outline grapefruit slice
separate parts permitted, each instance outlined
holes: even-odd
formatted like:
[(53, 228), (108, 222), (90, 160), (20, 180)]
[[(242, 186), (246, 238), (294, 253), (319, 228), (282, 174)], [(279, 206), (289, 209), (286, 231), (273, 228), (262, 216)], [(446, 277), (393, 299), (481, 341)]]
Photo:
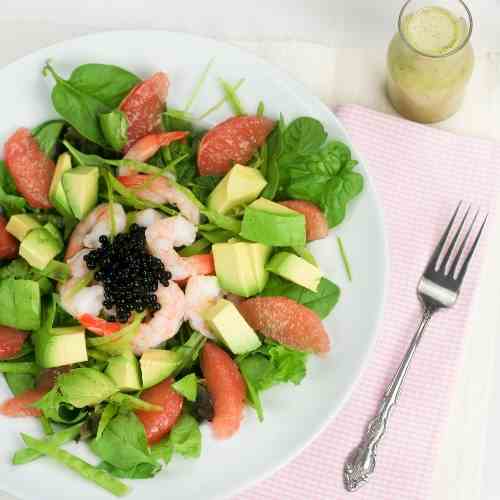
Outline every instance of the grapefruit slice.
[[(6, 218), (0, 215), (0, 260), (5, 259), (12, 259), (16, 257), (18, 253), (18, 249), (19, 245), (17, 241), (10, 233), (6, 231), (6, 226), (8, 222)], [(1, 353), (0, 356), (1, 359)]]
[(66, 365), (61, 367), (51, 368), (45, 369), (40, 372), (37, 378), (37, 389), (47, 392), (54, 387), (58, 377), (62, 374), (70, 371), (72, 367), (71, 365)]
[(281, 202), (279, 203), (304, 215), (306, 220), (306, 236), (308, 241), (318, 240), (327, 237), (329, 228), (327, 219), (321, 210), (311, 202), (302, 200), (290, 200)]
[(236, 116), (228, 119), (217, 125), (204, 135), (199, 145), (197, 162), (200, 175), (222, 175), (229, 171), (235, 163), (246, 165), (260, 146), (262, 146), (274, 126), (274, 122), (268, 118), (255, 116)]
[(242, 419), (245, 404), (246, 388), (243, 378), (235, 362), (225, 351), (212, 342), (208, 341), (203, 348), (201, 355), (201, 369), (207, 383), (208, 389), (214, 403), (214, 417), (212, 425), (216, 437), (223, 439), (231, 437), (239, 428)]
[(313, 311), (291, 299), (284, 297), (255, 297), (244, 301), (237, 305), (238, 310), (253, 329), (278, 342), (301, 351), (312, 351), (316, 353), (327, 353), (330, 349), (330, 341), (327, 333), (320, 319)]
[(215, 268), (213, 256), (210, 252), (209, 254), (203, 254), (195, 255), (188, 257), (184, 257), (184, 259), (193, 270), (194, 275), (211, 275), (215, 274)]
[(10, 327), (4, 326), (0, 326), (0, 360), (10, 358), (14, 356), (20, 352), (27, 337), (26, 333)]
[(166, 379), (160, 383), (144, 391), (141, 395), (141, 399), (149, 403), (162, 406), (164, 411), (145, 412), (147, 411), (137, 411), (136, 414), (143, 424), (145, 429), (147, 438), (150, 445), (160, 441), (171, 429), (175, 424), (182, 411), (183, 403), (183, 397), (171, 388), (172, 379)]
[(43, 389), (30, 389), (4, 402), (0, 407), (0, 414), (10, 417), (41, 416), (42, 414), (41, 410), (33, 407), (32, 405), (41, 399), (45, 395), (47, 391)]
[(161, 71), (153, 75), (148, 79), (136, 85), (124, 99), (120, 105), (120, 110), (126, 114), (128, 125), (128, 141), (124, 149), (125, 154), (129, 150), (134, 143), (151, 132), (159, 131), (161, 120), (161, 114), (164, 110), (168, 90), (169, 82), (167, 75)]
[(143, 137), (133, 144), (125, 156), (125, 159), (127, 159), (144, 162), (156, 154), (156, 153), (161, 147), (166, 146), (175, 141), (183, 139), (190, 133), (182, 131), (173, 131), (175, 132), (152, 133)]
[(14, 180), (17, 189), (33, 208), (47, 209), (52, 207), (48, 197), (50, 185), (55, 168), (54, 162), (42, 152), (36, 140), (27, 128), (19, 128), (7, 141), (4, 148), (5, 158), (8, 169)]

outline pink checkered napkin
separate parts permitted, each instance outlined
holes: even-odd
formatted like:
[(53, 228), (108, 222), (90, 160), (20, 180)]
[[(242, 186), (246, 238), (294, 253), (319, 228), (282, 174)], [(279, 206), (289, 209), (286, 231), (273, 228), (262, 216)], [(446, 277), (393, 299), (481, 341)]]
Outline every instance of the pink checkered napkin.
[(416, 282), (439, 235), (458, 201), (462, 199), (493, 210), (500, 168), (500, 145), (486, 140), (464, 137), (383, 114), (357, 106), (346, 106), (338, 109), (337, 115), (346, 127), (354, 144), (365, 160), (383, 204), (390, 254), (390, 281), (384, 321), (368, 366), (350, 401), (320, 436), (311, 443), (300, 455), (274, 475), (242, 493), (236, 500), (425, 500), (429, 498), (435, 452), (448, 415), (449, 397), (460, 355), (473, 294), (480, 268), (480, 256), (473, 258), (459, 303), (451, 313), (439, 315), (430, 325), (411, 368), (397, 408), (392, 415), (389, 431), (380, 447), (375, 478), (356, 493), (346, 494), (342, 482), (342, 469), (347, 454), (358, 442), (368, 419), (373, 415), (384, 388), (395, 370), (417, 325), (420, 313), (415, 293)]

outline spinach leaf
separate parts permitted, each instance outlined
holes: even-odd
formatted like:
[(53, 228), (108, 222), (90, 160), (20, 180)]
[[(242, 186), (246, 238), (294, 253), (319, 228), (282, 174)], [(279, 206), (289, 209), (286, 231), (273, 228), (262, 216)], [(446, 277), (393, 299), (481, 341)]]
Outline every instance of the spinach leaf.
[(201, 434), (198, 423), (195, 418), (187, 414), (183, 414), (174, 426), (171, 431), (169, 438), (173, 446), (173, 450), (178, 453), (187, 458), (196, 458), (200, 456), (201, 452)]
[(37, 141), (41, 150), (52, 159), (54, 159), (56, 155), (56, 147), (65, 125), (65, 122), (61, 120), (50, 120), (40, 125), (31, 131)]
[(42, 398), (37, 402), (34, 406), (42, 411), (44, 416), (52, 421), (67, 424), (73, 424), (81, 421), (87, 417), (88, 413), (87, 409), (78, 409), (67, 403), (59, 391), (57, 386), (55, 386)]
[(327, 134), (323, 126), (318, 120), (308, 117), (301, 117), (294, 120), (283, 132), (283, 145), (285, 154), (290, 155), (299, 156), (311, 154), (317, 152), (319, 148), (323, 145), (327, 138)]
[(103, 462), (98, 465), (98, 469), (103, 470), (118, 478), (137, 479), (148, 479), (153, 477), (161, 470), (161, 466), (159, 464), (141, 463), (135, 466), (128, 469), (121, 469), (114, 466), (106, 462)]
[(169, 437), (167, 437), (152, 446), (151, 453), (152, 457), (159, 461), (162, 460), (167, 466), (171, 460), (173, 455), (174, 449), (173, 445)]
[(179, 363), (173, 374), (173, 376), (191, 369), (196, 362), (206, 341), (206, 337), (198, 332), (192, 332), (190, 336), (183, 344), (173, 347), (172, 350), (176, 351), (180, 358)]
[(25, 212), (28, 207), (28, 205), (26, 201), (23, 197), (15, 195), (7, 194), (4, 189), (0, 186), (0, 206), (4, 211), (6, 216), (9, 217), (15, 214)]
[(325, 319), (330, 313), (338, 301), (340, 294), (340, 290), (337, 285), (325, 278), (321, 279), (317, 292), (309, 290), (273, 274), (271, 274), (265, 288), (260, 295), (263, 296), (284, 296), (290, 298), (314, 311), (321, 319)]
[(0, 186), (6, 194), (14, 195), (18, 194), (14, 181), (10, 173), (7, 168), (6, 162), (0, 159)]
[(247, 386), (247, 398), (249, 402), (256, 410), (259, 420), (263, 421), (263, 411), (260, 396), (261, 392), (277, 384), (291, 382), (297, 385), (302, 381), (306, 374), (306, 366), (307, 354), (287, 347), (272, 341), (266, 340), (264, 344), (256, 350), (250, 353), (238, 356), (236, 360)]
[(142, 424), (134, 413), (127, 413), (125, 414), (119, 414), (111, 421), (102, 434), (101, 439), (95, 439), (91, 442), (90, 447), (95, 454), (104, 461), (119, 469), (128, 471), (142, 464), (148, 464), (159, 469), (159, 465), (155, 459), (150, 455), (145, 430)]
[(209, 196), (221, 180), (223, 178), (220, 176), (198, 176), (189, 184), (194, 194), (202, 203), (206, 204)]
[(260, 168), (267, 181), (267, 184), (261, 196), (270, 200), (274, 199), (277, 193), (280, 183), (280, 168), (279, 161), (283, 148), (283, 134), (285, 127), (283, 116), (280, 116), (280, 119), (277, 125), (266, 141), (267, 154), (265, 156), (265, 164)]
[(121, 111), (115, 110), (109, 113), (101, 114), (99, 118), (100, 123), (103, 134), (107, 142), (111, 147), (113, 149), (120, 152), (126, 145), (128, 138), (128, 122), (125, 113)]
[(85, 154), (76, 149), (71, 143), (64, 139), (63, 143), (75, 161), (77, 165), (87, 166), (91, 166), (108, 167), (105, 159), (97, 155), (93, 154)]
[(87, 64), (81, 65), (74, 69), (68, 81), (74, 88), (85, 94), (93, 97), (99, 101), (105, 104), (110, 108), (116, 108), (126, 96), (137, 84), (141, 82), (140, 78), (128, 71), (115, 65), (99, 64), (92, 64)]

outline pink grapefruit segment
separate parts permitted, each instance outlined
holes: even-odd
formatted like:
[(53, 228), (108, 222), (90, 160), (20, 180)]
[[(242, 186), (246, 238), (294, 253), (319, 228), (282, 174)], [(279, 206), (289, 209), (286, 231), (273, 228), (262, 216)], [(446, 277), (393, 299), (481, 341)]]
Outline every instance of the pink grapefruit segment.
[(149, 403), (162, 406), (164, 411), (145, 412), (147, 411), (137, 411), (136, 414), (143, 424), (145, 429), (147, 438), (150, 445), (160, 441), (171, 429), (174, 426), (182, 411), (183, 403), (183, 397), (171, 388), (172, 379), (166, 379), (160, 383), (144, 391), (141, 395), (141, 399)]
[(213, 399), (214, 405), (214, 417), (212, 425), (215, 434), (219, 439), (229, 438), (238, 431), (242, 419), (245, 404), (246, 386), (238, 367), (231, 357), (222, 349), (212, 342), (208, 341), (203, 348), (201, 355), (201, 369), (206, 380), (209, 392)]
[[(18, 252), (19, 244), (17, 240), (8, 232), (7, 232), (6, 228), (8, 221), (4, 216), (0, 215), (0, 260), (6, 259), (13, 259), (17, 256)], [(0, 353), (0, 360), (1, 358), (1, 351)]]
[(136, 85), (124, 99), (120, 105), (120, 110), (126, 114), (128, 125), (128, 142), (124, 149), (125, 154), (131, 148), (134, 143), (151, 132), (159, 131), (161, 120), (161, 114), (164, 110), (168, 90), (169, 82), (167, 75), (161, 71), (153, 75), (148, 79)]
[(306, 220), (306, 236), (308, 241), (318, 240), (327, 237), (329, 228), (327, 219), (321, 210), (311, 202), (302, 200), (291, 200), (280, 202), (280, 204), (283, 205), (304, 215)]
[(26, 339), (28, 335), (26, 333), (11, 327), (4, 326), (0, 326), (0, 360), (11, 358), (20, 352)]
[(28, 129), (24, 128), (19, 128), (7, 141), (4, 149), (6, 165), (14, 180), (17, 189), (33, 208), (47, 209), (52, 207), (48, 197), (50, 185), (55, 168), (53, 161), (44, 154), (37, 142)]
[(200, 175), (222, 175), (228, 172), (235, 163), (246, 165), (260, 146), (262, 146), (274, 126), (274, 122), (268, 118), (256, 116), (238, 116), (230, 118), (219, 124), (206, 133), (201, 142), (198, 151), (197, 163)]
[(255, 297), (244, 301), (237, 305), (238, 310), (253, 329), (278, 342), (301, 351), (311, 351), (317, 353), (327, 353), (330, 349), (330, 340), (321, 320), (313, 311), (291, 299), (284, 297)]
[(0, 414), (10, 417), (41, 416), (42, 414), (41, 410), (33, 407), (32, 405), (41, 399), (47, 392), (45, 389), (30, 389), (6, 401), (0, 405)]

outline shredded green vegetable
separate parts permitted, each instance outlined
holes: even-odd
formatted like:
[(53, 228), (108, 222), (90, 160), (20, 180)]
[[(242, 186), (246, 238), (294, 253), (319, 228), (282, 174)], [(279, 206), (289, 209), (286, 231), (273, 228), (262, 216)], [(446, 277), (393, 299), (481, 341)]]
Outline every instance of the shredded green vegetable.
[(39, 368), (37, 367), (36, 363), (32, 362), (0, 362), (0, 372), (7, 373), (27, 374), (31, 374), (35, 375), (39, 372)]
[(223, 90), (226, 99), (232, 109), (234, 114), (237, 116), (245, 115), (246, 114), (244, 110), (241, 102), (236, 92), (234, 87), (227, 82), (220, 78), (220, 84)]
[(208, 63), (203, 71), (192, 92), (188, 100), (184, 109), (184, 112), (188, 112), (192, 106), (199, 94), (208, 76), (208, 74), (214, 62), (214, 57)]
[[(202, 120), (206, 118), (211, 114), (216, 111), (222, 106), (223, 106), (227, 99), (226, 95), (224, 95), (224, 97), (220, 99), (217, 103), (206, 111), (206, 112), (199, 116), (199, 120)], [(233, 92), (236, 92), (241, 86), (244, 83), (245, 79), (241, 78), (232, 88)]]
[(346, 252), (342, 241), (340, 237), (338, 236), (337, 235), (337, 240), (339, 251), (341, 256), (345, 271), (350, 282), (351, 280), (352, 282), (352, 275), (350, 266)]
[(128, 486), (114, 477), (106, 471), (97, 468), (88, 463), (76, 456), (64, 450), (55, 447), (49, 443), (34, 438), (23, 433), (21, 435), (26, 445), (35, 450), (52, 458), (58, 462), (66, 466), (84, 478), (93, 482), (116, 496), (124, 496), (128, 491)]

